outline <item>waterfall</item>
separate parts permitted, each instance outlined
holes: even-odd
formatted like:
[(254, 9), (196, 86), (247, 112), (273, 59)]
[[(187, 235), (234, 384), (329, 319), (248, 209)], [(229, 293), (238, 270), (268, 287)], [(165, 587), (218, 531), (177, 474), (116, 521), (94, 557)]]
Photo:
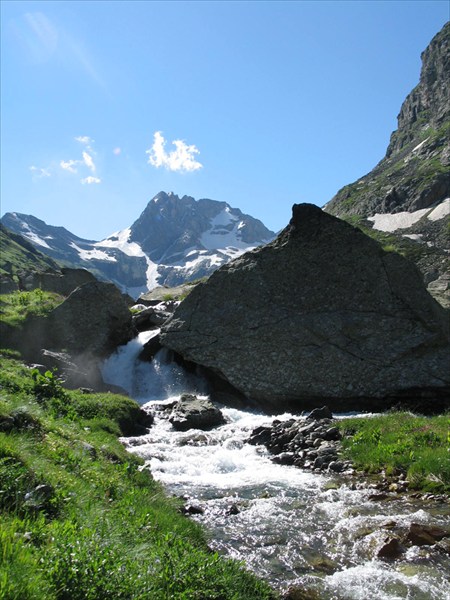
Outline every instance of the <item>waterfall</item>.
[(194, 374), (188, 373), (171, 359), (171, 352), (167, 349), (160, 350), (151, 362), (142, 361), (138, 358), (145, 344), (151, 339), (158, 336), (160, 329), (143, 332), (125, 345), (119, 347), (103, 364), (102, 375), (105, 382), (122, 387), (132, 397), (142, 404), (152, 400), (160, 401), (179, 396), (182, 392), (205, 393), (206, 389), (206, 383)]

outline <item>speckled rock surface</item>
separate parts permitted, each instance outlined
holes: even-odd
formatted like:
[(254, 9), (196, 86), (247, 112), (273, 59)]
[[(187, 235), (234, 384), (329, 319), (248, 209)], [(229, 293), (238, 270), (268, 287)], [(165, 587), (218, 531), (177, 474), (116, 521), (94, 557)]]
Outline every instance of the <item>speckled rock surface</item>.
[(248, 397), (276, 407), (285, 404), (298, 409), (322, 405), (323, 398), (334, 410), (347, 406), (346, 399), (357, 399), (359, 408), (372, 408), (372, 400), (410, 389), (442, 389), (449, 384), (447, 315), (426, 290), (416, 267), (396, 253), (383, 251), (379, 244), (348, 224), (324, 212), (314, 205), (303, 204), (293, 206), (293, 219), (274, 242), (246, 254), (215, 272), (206, 283), (198, 285), (177, 309), (162, 329), (161, 342), (188, 360), (209, 368)]

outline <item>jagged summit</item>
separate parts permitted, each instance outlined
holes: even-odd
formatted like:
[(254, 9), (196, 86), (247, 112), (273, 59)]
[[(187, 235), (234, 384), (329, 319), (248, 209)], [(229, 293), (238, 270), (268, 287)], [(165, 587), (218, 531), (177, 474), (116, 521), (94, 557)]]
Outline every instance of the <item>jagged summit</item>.
[(342, 188), (324, 208), (327, 212), (377, 230), (394, 234), (404, 243), (414, 247), (407, 252), (414, 259), (425, 276), (427, 283), (437, 279), (444, 274), (448, 266), (449, 240), (447, 226), (450, 202), (450, 23), (447, 23), (433, 39), (422, 54), (422, 65), (419, 82), (402, 104), (398, 118), (398, 129), (392, 133), (385, 156), (372, 171), (351, 184)]
[(67, 265), (86, 268), (98, 277), (112, 281), (128, 292), (136, 295), (160, 285), (174, 285), (210, 274), (213, 270), (246, 251), (273, 239), (274, 234), (259, 221), (224, 202), (207, 199), (196, 200), (189, 196), (180, 197), (172, 192), (168, 193), (161, 191), (151, 199), (140, 216), (131, 226), (114, 233), (99, 242), (80, 238), (63, 228), (51, 226), (33, 216), (7, 212), (1, 221), (13, 231), (24, 236), (43, 252)]
[(353, 215), (369, 217), (377, 213), (394, 213), (402, 211), (413, 211), (434, 206), (450, 196), (450, 137), (450, 110), (449, 106), (450, 70), (450, 23), (447, 23), (422, 54), (422, 68), (419, 83), (403, 102), (398, 118), (398, 128), (392, 134), (385, 156), (372, 171), (352, 184), (341, 189), (325, 207), (327, 211), (338, 216)]
[(438, 129), (450, 119), (450, 76), (450, 22), (448, 22), (440, 32), (434, 37), (425, 51), (421, 53), (422, 65), (419, 83), (407, 97), (403, 103), (398, 118), (398, 128), (392, 135), (386, 154), (387, 158), (398, 152), (409, 142), (414, 141), (415, 137), (423, 130), (430, 128)]
[(210, 251), (214, 249), (235, 248), (240, 251), (251, 245), (259, 245), (262, 240), (270, 240), (274, 235), (261, 222), (244, 214), (238, 209), (231, 208), (228, 203), (207, 199), (196, 200), (189, 196), (180, 197), (172, 193), (159, 192), (150, 202), (130, 229), (130, 241), (137, 241), (153, 261), (167, 260), (176, 262), (180, 253), (193, 248)]

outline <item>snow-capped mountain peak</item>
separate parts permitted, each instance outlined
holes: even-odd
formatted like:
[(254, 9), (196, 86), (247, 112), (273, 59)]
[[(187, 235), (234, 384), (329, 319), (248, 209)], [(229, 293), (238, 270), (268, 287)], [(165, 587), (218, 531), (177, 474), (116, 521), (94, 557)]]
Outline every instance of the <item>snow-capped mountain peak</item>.
[(159, 192), (148, 204), (138, 219), (129, 227), (113, 233), (101, 241), (84, 240), (61, 227), (53, 227), (30, 215), (8, 213), (1, 219), (4, 225), (15, 232), (21, 234), (46, 254), (68, 265), (86, 268), (101, 278), (113, 281), (125, 291), (136, 296), (159, 285), (173, 285), (207, 275), (230, 260), (259, 245), (269, 242), (276, 235), (259, 221), (224, 202), (207, 199), (196, 200), (188, 196), (180, 197), (173, 193)]

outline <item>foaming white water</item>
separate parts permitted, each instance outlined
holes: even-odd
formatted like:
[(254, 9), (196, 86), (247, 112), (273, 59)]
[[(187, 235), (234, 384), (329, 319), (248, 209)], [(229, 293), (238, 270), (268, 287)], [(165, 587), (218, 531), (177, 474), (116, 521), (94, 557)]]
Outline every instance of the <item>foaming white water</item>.
[[(262, 486), (276, 486), (280, 489), (284, 486), (313, 484), (316, 488), (320, 478), (296, 469), (289, 470), (270, 461), (266, 450), (260, 446), (253, 446), (245, 443), (253, 429), (259, 425), (268, 422), (267, 416), (231, 409), (223, 408), (222, 411), (228, 423), (211, 431), (191, 430), (187, 432), (176, 432), (167, 420), (161, 419), (145, 438), (141, 439), (138, 446), (129, 448), (148, 461), (148, 465), (155, 477), (174, 488), (205, 489), (211, 491), (214, 487), (220, 496), (219, 490), (227, 491)], [(143, 406), (151, 409), (152, 402)]]
[[(135, 398), (138, 393), (138, 388), (141, 384), (141, 380), (145, 378), (140, 371), (142, 367), (142, 361), (138, 361), (138, 357), (142, 350), (144, 345), (152, 338), (159, 334), (159, 330), (143, 332), (125, 345), (119, 346), (117, 350), (104, 362), (102, 369), (102, 375), (105, 382), (111, 384), (121, 387), (129, 394)], [(145, 363), (144, 366), (149, 366), (151, 363)]]
[(128, 394), (142, 404), (149, 400), (164, 400), (168, 397), (178, 395), (186, 391), (199, 392), (204, 391), (204, 382), (194, 375), (187, 374), (182, 368), (172, 361), (168, 350), (162, 349), (157, 353), (152, 362), (143, 361), (139, 360), (139, 356), (147, 342), (159, 334), (159, 329), (143, 332), (125, 345), (119, 347), (104, 363), (102, 369), (102, 375), (105, 382), (122, 387)]
[(390, 534), (389, 522), (406, 531), (411, 523), (446, 525), (449, 513), (439, 509), (432, 516), (427, 508), (392, 495), (387, 502), (377, 502), (369, 498), (373, 490), (353, 490), (341, 480), (291, 467), (274, 464), (264, 446), (250, 446), (246, 441), (253, 429), (274, 419), (285, 420), (293, 415), (286, 414), (270, 417), (252, 412), (228, 408), (222, 408), (227, 423), (210, 431), (193, 430), (176, 432), (159, 406), (176, 401), (182, 392), (193, 391), (201, 395), (202, 382), (187, 374), (162, 352), (150, 364), (136, 360), (148, 336), (142, 334), (106, 362), (103, 372), (108, 381), (124, 388), (147, 408), (155, 410), (155, 422), (147, 435), (123, 440), (128, 449), (144, 458), (154, 477), (163, 483), (169, 492), (185, 497), (203, 512), (193, 517), (209, 529), (212, 546), (234, 558), (245, 561), (248, 567), (280, 589), (293, 585), (316, 590), (319, 598), (346, 600), (450, 600), (446, 575), (450, 565), (445, 553), (433, 552), (428, 548), (411, 547), (400, 560), (384, 561), (377, 559), (377, 552)]
[(419, 574), (411, 575), (405, 574), (399, 569), (378, 561), (371, 561), (364, 564), (337, 572), (325, 578), (325, 587), (331, 592), (336, 593), (349, 600), (364, 600), (371, 598), (378, 600), (403, 600), (407, 599), (422, 600), (448, 600), (450, 596), (445, 580), (436, 581), (436, 575), (433, 571), (431, 578), (426, 567), (419, 570)]

